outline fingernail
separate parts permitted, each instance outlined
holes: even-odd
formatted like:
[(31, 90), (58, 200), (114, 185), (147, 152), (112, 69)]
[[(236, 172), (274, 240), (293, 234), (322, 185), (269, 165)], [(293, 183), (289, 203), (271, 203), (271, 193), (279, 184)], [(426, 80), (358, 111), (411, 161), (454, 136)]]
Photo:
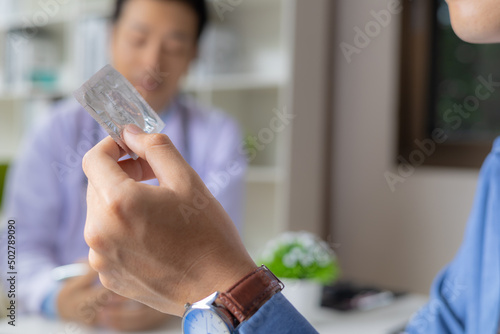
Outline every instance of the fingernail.
[(126, 131), (127, 131), (132, 134), (135, 135), (144, 133), (144, 131), (136, 125), (134, 124), (130, 124), (126, 126)]

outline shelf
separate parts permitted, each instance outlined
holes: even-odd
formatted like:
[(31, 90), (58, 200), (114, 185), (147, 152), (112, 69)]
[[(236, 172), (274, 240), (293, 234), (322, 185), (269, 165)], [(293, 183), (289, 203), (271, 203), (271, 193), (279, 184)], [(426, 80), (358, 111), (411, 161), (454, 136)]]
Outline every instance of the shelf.
[(281, 183), (284, 179), (283, 175), (277, 167), (265, 166), (249, 166), (246, 177), (246, 181), (249, 183)]
[[(26, 29), (41, 28), (55, 24), (66, 23), (71, 23), (76, 21), (83, 17), (87, 17), (92, 16), (97, 17), (109, 17), (114, 8), (114, 0), (95, 0), (91, 1), (87, 0), (70, 4), (61, 4), (56, 10), (56, 15), (51, 14), (54, 9), (47, 5), (48, 9), (44, 10), (41, 5), (37, 2), (32, 1), (30, 9), (20, 9), (17, 13), (9, 15), (4, 13), (0, 18), (0, 31), (19, 29)], [(282, 3), (283, 0), (257, 0), (237, 2), (233, 5), (224, 3), (224, 7), (220, 6), (220, 0), (207, 0), (208, 4), (208, 8), (212, 15), (211, 20), (216, 23), (222, 20), (217, 16), (218, 11), (223, 10), (225, 14), (230, 14), (239, 9), (246, 9), (250, 7), (260, 7), (268, 8), (270, 5)], [(30, 2), (30, 1), (19, 1), (21, 6)]]
[(0, 153), (0, 165), (6, 164), (10, 164), (14, 161), (16, 157), (16, 153), (12, 153), (10, 152), (8, 153)]
[(7, 17), (0, 24), (0, 31), (17, 30), (27, 30), (26, 35), (28, 36), (33, 33), (36, 33), (36, 29), (43, 29), (47, 27), (73, 21), (75, 18), (72, 16), (71, 18), (67, 16), (61, 14), (53, 17), (48, 17), (48, 21), (44, 21), (44, 24), (35, 24), (29, 19), (26, 22), (26, 18), (32, 18), (33, 14), (20, 14), (15, 16)]
[[(0, 31), (15, 30), (25, 30), (28, 35), (36, 32), (37, 29), (42, 29), (59, 24), (72, 24), (78, 21), (84, 17), (109, 17), (114, 7), (114, 1), (110, 0), (91, 1), (87, 0), (65, 4), (58, 4), (58, 8), (52, 8), (48, 2), (46, 8), (42, 8), (42, 3), (35, 2), (31, 3), (31, 8), (27, 9), (21, 9), (16, 13), (11, 15), (3, 14), (0, 18)], [(27, 5), (28, 2), (24, 2), (20, 1), (20, 5)]]
[[(233, 8), (237, 8), (242, 5), (243, 5), (243, 3), (247, 6), (251, 5), (268, 6), (269, 6), (269, 4), (277, 3), (281, 3), (283, 1), (288, 1), (286, 0), (260, 0), (244, 1), (240, 0), (238, 5), (238, 1), (232, 1), (236, 4), (231, 7)], [(215, 0), (206, 0), (207, 3), (213, 10), (216, 3), (225, 3), (227, 1)], [(229, 5), (231, 2), (230, 0), (229, 2), (227, 2)]]
[(184, 89), (190, 92), (203, 91), (219, 91), (242, 90), (246, 90), (268, 88), (279, 88), (286, 84), (287, 81), (284, 75), (278, 75), (270, 76), (255, 74), (228, 74), (224, 75), (217, 75), (209, 79), (199, 79), (192, 76), (187, 78), (186, 82), (184, 84)]
[[(229, 74), (227, 75), (221, 75), (208, 79), (198, 80), (192, 77), (187, 79), (183, 85), (183, 89), (188, 92), (201, 92), (247, 90), (270, 89), (279, 89), (285, 86), (287, 81), (283, 76), (266, 77), (262, 75), (248, 74)], [(40, 91), (34, 92), (29, 88), (24, 89), (17, 89), (14, 91), (5, 90), (0, 92), (0, 100), (7, 100), (41, 98), (51, 99), (69, 95), (73, 92), (64, 90), (57, 90), (44, 92)], [(27, 83), (26, 87), (31, 86)]]
[(9, 92), (9, 91), (0, 92), (0, 101), (21, 100), (19, 101), (26, 100), (41, 99), (52, 100), (67, 96), (68, 96), (72, 93), (68, 91), (58, 91), (58, 90), (51, 92), (35, 92), (29, 89), (24, 90), (18, 90)]

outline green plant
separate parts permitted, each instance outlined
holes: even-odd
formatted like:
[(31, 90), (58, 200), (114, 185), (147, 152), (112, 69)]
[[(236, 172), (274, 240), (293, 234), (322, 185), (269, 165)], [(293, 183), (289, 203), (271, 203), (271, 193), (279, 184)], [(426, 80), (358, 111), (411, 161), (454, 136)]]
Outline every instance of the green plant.
[(326, 243), (310, 233), (306, 232), (287, 232), (268, 242), (259, 261), (265, 265), (279, 278), (306, 279), (317, 281), (324, 284), (329, 284), (338, 278), (340, 271), (336, 256), (332, 249)]
[(0, 165), (0, 207), (1, 209), (3, 193), (5, 177), (7, 172), (8, 166), (9, 165), (1, 164)]

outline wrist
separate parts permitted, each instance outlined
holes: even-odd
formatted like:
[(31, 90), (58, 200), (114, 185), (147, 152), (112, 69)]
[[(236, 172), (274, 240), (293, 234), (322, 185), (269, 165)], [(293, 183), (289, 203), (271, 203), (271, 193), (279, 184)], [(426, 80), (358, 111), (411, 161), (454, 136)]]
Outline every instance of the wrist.
[(58, 305), (58, 297), (61, 289), (61, 285), (56, 285), (50, 289), (46, 295), (42, 302), (41, 309), (42, 314), (43, 314), (47, 317), (53, 319), (57, 318), (59, 314)]
[(247, 258), (229, 261), (219, 259), (216, 261), (211, 261), (205, 260), (203, 264), (191, 267), (198, 267), (197, 273), (189, 272), (184, 277), (196, 277), (197, 280), (191, 282), (190, 287), (184, 286), (177, 288), (186, 292), (185, 297), (179, 301), (179, 309), (184, 310), (184, 305), (187, 303), (191, 304), (199, 301), (217, 291), (224, 292), (230, 288), (243, 277), (257, 268), (257, 266), (249, 256)]
[(229, 270), (225, 271), (224, 275), (220, 276), (212, 289), (212, 292), (218, 291), (221, 292), (226, 292), (244, 277), (259, 267), (251, 260), (244, 263), (241, 263), (238, 267), (234, 267)]
[(236, 333), (241, 324), (249, 320), (270, 299), (277, 293), (283, 289), (283, 285), (275, 275), (265, 266), (261, 266), (254, 269), (247, 273), (231, 286), (227, 288), (224, 286), (225, 291), (218, 291), (193, 304), (188, 304), (185, 306), (186, 310), (183, 317), (183, 333), (191, 334), (195, 328), (213, 329), (218, 333)]
[(275, 294), (284, 288), (283, 283), (265, 266), (263, 265), (251, 271), (226, 291), (220, 293), (216, 301), (216, 305), (230, 313), (232, 317), (233, 324), (235, 328), (241, 323), (249, 319), (255, 313)]

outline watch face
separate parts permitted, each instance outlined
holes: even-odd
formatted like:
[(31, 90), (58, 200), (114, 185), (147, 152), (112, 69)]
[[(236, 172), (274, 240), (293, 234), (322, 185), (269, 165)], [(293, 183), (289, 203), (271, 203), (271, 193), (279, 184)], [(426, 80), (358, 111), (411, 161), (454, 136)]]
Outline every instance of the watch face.
[(182, 329), (183, 327), (183, 333), (188, 334), (231, 334), (231, 330), (218, 314), (213, 311), (209, 309), (193, 309), (188, 313), (187, 313), (183, 320)]

